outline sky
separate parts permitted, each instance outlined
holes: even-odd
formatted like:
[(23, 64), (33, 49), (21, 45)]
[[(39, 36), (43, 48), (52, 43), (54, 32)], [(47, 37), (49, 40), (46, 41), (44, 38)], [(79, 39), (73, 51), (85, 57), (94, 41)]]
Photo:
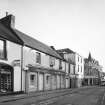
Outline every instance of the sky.
[(104, 72), (105, 70), (105, 0), (0, 0), (0, 18), (4, 17), (6, 10), (9, 14), (13, 14), (15, 17), (15, 27), (19, 30), (50, 46), (54, 46), (57, 49), (65, 48), (69, 48), (78, 53), (82, 56), (84, 57), (88, 57), (89, 52), (91, 52), (92, 57), (99, 61), (100, 65), (104, 66), (103, 67)]

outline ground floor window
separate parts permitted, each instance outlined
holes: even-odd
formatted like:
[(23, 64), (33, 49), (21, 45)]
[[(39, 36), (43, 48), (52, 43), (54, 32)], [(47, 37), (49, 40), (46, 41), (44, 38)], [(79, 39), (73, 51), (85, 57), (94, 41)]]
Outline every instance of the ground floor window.
[(37, 82), (36, 79), (36, 75), (34, 74), (30, 74), (30, 84), (31, 86), (35, 86), (36, 82)]
[(50, 80), (50, 76), (48, 74), (46, 77), (46, 83), (49, 84)]

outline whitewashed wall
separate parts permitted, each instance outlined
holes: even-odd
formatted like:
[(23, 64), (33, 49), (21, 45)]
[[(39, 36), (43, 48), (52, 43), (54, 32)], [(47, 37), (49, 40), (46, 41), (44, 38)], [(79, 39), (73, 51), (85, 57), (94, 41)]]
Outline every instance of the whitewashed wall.
[(65, 71), (66, 66), (65, 68), (66, 64), (65, 66), (65, 61), (62, 61), (62, 71)]
[(21, 47), (23, 47), (19, 45), (9, 41), (7, 41), (7, 57), (9, 62), (12, 63), (13, 63), (14, 60), (20, 60), (20, 66), (14, 66), (14, 91), (21, 91)]
[(68, 75), (69, 71), (69, 63), (66, 62), (66, 72)]
[[(49, 64), (50, 60), (50, 56), (44, 53), (40, 52), (36, 50), (34, 50), (25, 46), (23, 49), (23, 55), (24, 53), (23, 58), (23, 62), (24, 60), (23, 64), (24, 66), (22, 67), (26, 68), (26, 65), (31, 64), (35, 65), (36, 63), (37, 65), (36, 60), (36, 52), (39, 52), (41, 55), (41, 64), (37, 64), (45, 67), (50, 67), (50, 62)], [(55, 57), (55, 65), (52, 67), (55, 69), (59, 69), (59, 59), (56, 59)]]
[[(21, 91), (21, 48), (22, 46), (18, 44), (12, 43), (14, 42), (6, 41), (7, 43), (7, 60), (0, 60), (0, 62), (3, 62), (8, 64), (12, 66), (13, 66), (14, 70), (14, 78), (13, 83), (14, 81), (14, 87), (13, 85), (14, 89), (13, 91)], [(20, 65), (14, 66), (13, 63), (15, 60), (19, 60)]]
[(59, 59), (55, 58), (55, 65), (52, 67), (57, 70), (59, 69)]
[[(84, 72), (84, 58), (78, 54), (75, 54), (75, 59), (76, 63), (75, 70), (76, 74), (79, 74), (79, 78), (83, 78)], [(78, 69), (78, 64), (79, 66), (79, 72)], [(78, 62), (78, 58), (79, 56), (79, 60)], [(82, 67), (82, 72), (81, 70)], [(82, 63), (81, 61), (82, 59)]]

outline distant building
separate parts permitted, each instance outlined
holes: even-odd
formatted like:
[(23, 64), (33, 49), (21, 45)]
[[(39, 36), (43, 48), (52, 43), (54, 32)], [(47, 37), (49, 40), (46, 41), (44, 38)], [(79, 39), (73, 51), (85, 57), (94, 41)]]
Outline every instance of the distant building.
[(64, 59), (65, 59), (69, 62), (70, 66), (69, 65), (70, 71), (69, 70), (70, 75), (70, 81), (71, 87), (75, 86), (73, 87), (78, 87), (82, 86), (82, 81), (84, 77), (84, 60), (82, 56), (81, 56), (77, 53), (68, 48), (63, 49), (57, 50), (57, 51), (60, 55), (64, 57)]
[(101, 77), (100, 75), (102, 74), (100, 74), (102, 70), (101, 71), (102, 68), (99, 64), (99, 62), (91, 57), (91, 53), (90, 52), (88, 58), (85, 58), (84, 61), (84, 85), (98, 85), (100, 80), (100, 76)]

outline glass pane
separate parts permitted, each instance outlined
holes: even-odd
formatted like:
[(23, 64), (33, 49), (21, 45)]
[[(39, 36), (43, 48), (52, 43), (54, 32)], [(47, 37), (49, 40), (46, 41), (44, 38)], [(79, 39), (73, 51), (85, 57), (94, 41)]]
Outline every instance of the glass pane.
[(40, 53), (37, 52), (36, 55), (36, 63), (41, 63), (41, 57)]
[(35, 75), (31, 74), (33, 75), (30, 75), (30, 85), (35, 85)]
[(4, 41), (0, 40), (0, 58), (4, 58), (4, 49), (3, 51), (4, 45)]

